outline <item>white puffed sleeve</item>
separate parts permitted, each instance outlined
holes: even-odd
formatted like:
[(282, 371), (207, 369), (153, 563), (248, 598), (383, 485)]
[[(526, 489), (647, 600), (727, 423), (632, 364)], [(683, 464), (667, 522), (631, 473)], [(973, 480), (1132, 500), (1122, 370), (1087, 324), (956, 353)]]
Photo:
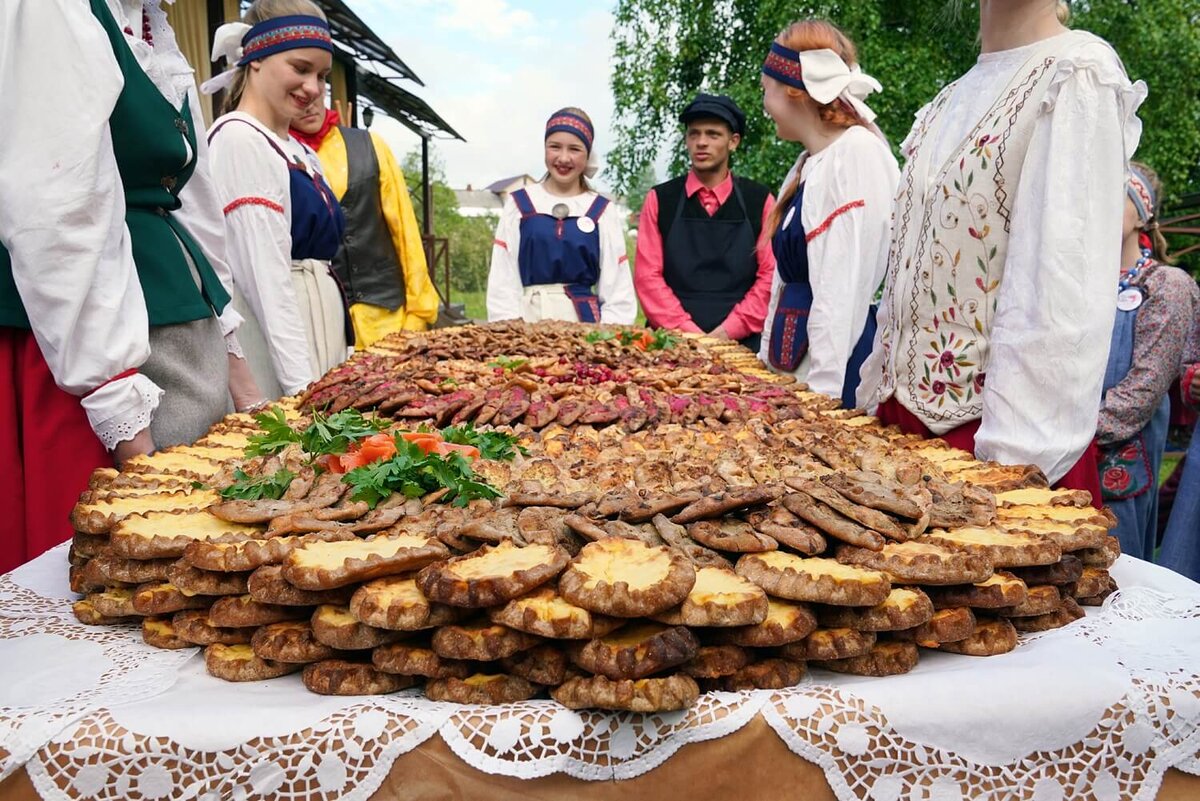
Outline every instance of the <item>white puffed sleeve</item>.
[(518, 256), (520, 245), (520, 212), (511, 196), (506, 200), (495, 232), (491, 263), (488, 276), (486, 300), (488, 321), (492, 321), (523, 318), (522, 302), (524, 289), (518, 265)]
[(109, 449), (146, 428), (163, 392), (145, 376), (136, 375), (116, 381), (109, 380), (144, 363), (149, 354), (148, 317), (125, 223), (125, 204), (108, 122), (124, 83), (105, 32), (79, 0), (7, 0), (0, 7), (0, 103), (10, 121), (0, 139), (0, 237), (11, 256), (14, 279), (40, 349), (59, 387), (79, 397), (94, 430)]
[(813, 391), (840, 398), (851, 353), (863, 331), (870, 305), (884, 277), (891, 229), (892, 200), (899, 180), (898, 166), (887, 145), (867, 128), (856, 126), (843, 134), (805, 180), (805, 193), (800, 216), (806, 229), (809, 272), (813, 301), (807, 324), (810, 360), (806, 381)]
[(291, 279), (290, 195), (288, 165), (257, 127), (242, 121), (229, 121), (218, 129), (210, 141), (212, 174), (223, 211), (229, 265), (234, 281), (257, 318), (266, 339), (277, 379), (285, 393), (297, 394), (316, 378), (309, 360), (309, 345), (299, 303)]
[(598, 230), (600, 241), (600, 274), (597, 286), (597, 294), (601, 304), (601, 323), (632, 325), (637, 315), (637, 301), (628, 259), (622, 222), (611, 202), (599, 219)]
[(1114, 322), (1127, 165), (1141, 134), (1135, 112), (1145, 96), (1145, 85), (1130, 83), (1113, 49), (1097, 40), (1058, 62), (1055, 83), (1044, 102), (1024, 164), (1014, 206), (1011, 238), (991, 336), (991, 353), (983, 395), (982, 423), (976, 437), (977, 457), (1007, 463), (1036, 464), (1052, 482), (1064, 475), (1082, 455), (1095, 433), (1111, 333)]

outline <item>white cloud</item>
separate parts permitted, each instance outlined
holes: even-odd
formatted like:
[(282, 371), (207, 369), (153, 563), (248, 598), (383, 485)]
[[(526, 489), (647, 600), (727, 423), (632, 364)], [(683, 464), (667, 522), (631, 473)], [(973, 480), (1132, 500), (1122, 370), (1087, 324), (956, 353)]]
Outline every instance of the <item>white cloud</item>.
[(443, 5), (443, 11), (436, 16), (435, 23), (438, 27), (465, 32), (477, 39), (488, 41), (509, 41), (519, 34), (523, 34), (534, 25), (535, 17), (528, 10), (512, 8), (506, 0), (451, 0)]

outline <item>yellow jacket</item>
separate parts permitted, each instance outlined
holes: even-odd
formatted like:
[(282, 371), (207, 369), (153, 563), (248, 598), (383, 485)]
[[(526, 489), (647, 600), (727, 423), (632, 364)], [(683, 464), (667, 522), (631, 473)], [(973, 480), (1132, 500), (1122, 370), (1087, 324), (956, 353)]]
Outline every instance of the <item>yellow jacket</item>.
[[(405, 305), (393, 312), (383, 308), (360, 303), (351, 305), (350, 311), (359, 348), (367, 347), (381, 337), (396, 330), (421, 331), (437, 320), (439, 298), (429, 275), (421, 236), (404, 176), (389, 147), (377, 135), (371, 134), (380, 170), (380, 191), (382, 208), (403, 272), (406, 294)], [(348, 168), (345, 142), (339, 128), (333, 127), (321, 143), (318, 154), (326, 180), (339, 200), (345, 195), (348, 183)]]

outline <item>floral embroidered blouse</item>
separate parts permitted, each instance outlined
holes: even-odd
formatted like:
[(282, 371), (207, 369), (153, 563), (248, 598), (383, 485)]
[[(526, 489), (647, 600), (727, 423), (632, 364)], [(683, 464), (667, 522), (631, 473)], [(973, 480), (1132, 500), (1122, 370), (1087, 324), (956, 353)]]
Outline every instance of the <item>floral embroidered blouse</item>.
[(1136, 317), (1132, 366), (1124, 379), (1106, 392), (1100, 408), (1097, 438), (1101, 444), (1121, 442), (1134, 436), (1146, 425), (1180, 371), (1181, 360), (1200, 307), (1200, 286), (1182, 269), (1160, 264), (1135, 283), (1145, 288), (1146, 298)]

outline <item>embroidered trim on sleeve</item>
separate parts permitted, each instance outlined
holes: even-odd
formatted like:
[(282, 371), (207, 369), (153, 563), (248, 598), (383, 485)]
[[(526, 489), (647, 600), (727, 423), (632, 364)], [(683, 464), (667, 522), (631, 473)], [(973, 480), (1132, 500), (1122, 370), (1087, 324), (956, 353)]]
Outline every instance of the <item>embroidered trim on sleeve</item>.
[(235, 199), (224, 207), (223, 214), (228, 215), (234, 210), (240, 207), (248, 205), (258, 205), (279, 213), (284, 213), (284, 207), (280, 204), (263, 197), (248, 196)]
[(806, 234), (806, 243), (810, 242), (814, 239), (827, 231), (834, 219), (855, 208), (861, 208), (865, 207), (865, 202), (862, 198), (845, 204), (834, 211), (818, 226)]
[(502, 240), (498, 239), (494, 239), (493, 242), (494, 245), (504, 248), (506, 250), (508, 250), (508, 246), (506, 242)]
[(621, 255), (618, 259), (618, 265), (624, 263), (628, 261), (628, 256), (626, 255)]

